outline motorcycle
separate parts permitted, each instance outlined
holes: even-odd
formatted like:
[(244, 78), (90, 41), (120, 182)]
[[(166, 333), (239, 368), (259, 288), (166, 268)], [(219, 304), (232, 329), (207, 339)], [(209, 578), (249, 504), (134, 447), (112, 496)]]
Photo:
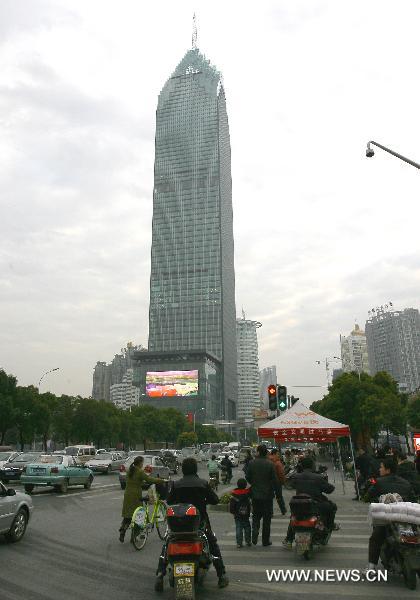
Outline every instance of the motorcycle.
[(218, 489), (219, 481), (218, 472), (213, 472), (209, 473), (209, 484), (212, 490), (217, 491)]
[(392, 522), (387, 525), (387, 537), (381, 549), (381, 561), (385, 569), (399, 575), (403, 575), (406, 587), (412, 590), (416, 590), (417, 580), (417, 575), (420, 579), (420, 526), (404, 523), (396, 523)]
[(200, 515), (196, 507), (190, 504), (171, 505), (167, 510), (167, 521), (168, 529), (166, 549), (168, 564), (169, 585), (175, 589), (175, 600), (194, 600), (197, 587), (202, 584), (205, 576), (212, 562), (206, 535), (200, 524)]
[(224, 484), (229, 484), (231, 480), (232, 476), (228, 469), (228, 468), (223, 465), (221, 465), (221, 482)]
[(316, 508), (316, 504), (310, 496), (306, 494), (302, 494), (292, 497), (290, 503), (291, 516), (290, 519), (290, 525), (293, 529), (295, 544), (295, 548), (297, 555), (303, 556), (306, 560), (309, 560), (316, 545), (327, 545), (332, 531), (324, 523)]

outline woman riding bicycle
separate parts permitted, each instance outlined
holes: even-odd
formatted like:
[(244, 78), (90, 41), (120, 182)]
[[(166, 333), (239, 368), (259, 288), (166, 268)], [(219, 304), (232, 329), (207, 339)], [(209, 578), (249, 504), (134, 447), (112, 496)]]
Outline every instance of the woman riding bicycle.
[(123, 519), (119, 531), (119, 541), (124, 543), (125, 533), (129, 526), (134, 512), (142, 503), (142, 486), (145, 484), (157, 484), (162, 483), (162, 479), (148, 476), (143, 469), (144, 458), (141, 456), (136, 456), (127, 473), (126, 484), (122, 509), (122, 515)]

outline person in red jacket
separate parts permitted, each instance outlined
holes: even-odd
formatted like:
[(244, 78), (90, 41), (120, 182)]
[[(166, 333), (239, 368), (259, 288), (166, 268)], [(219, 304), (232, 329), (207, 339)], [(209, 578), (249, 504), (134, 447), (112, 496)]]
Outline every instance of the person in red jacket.
[(279, 489), (276, 493), (277, 502), (282, 513), (282, 515), (285, 515), (287, 511), (284, 499), (282, 493), (282, 486), (285, 482), (285, 476), (284, 467), (279, 455), (279, 452), (277, 448), (273, 448), (270, 453), (269, 458), (274, 465), (276, 473), (280, 483)]
[(250, 488), (247, 487), (247, 482), (243, 477), (237, 480), (237, 488), (232, 491), (229, 509), (235, 520), (237, 547), (242, 549), (243, 545), (243, 536), (248, 547), (251, 546), (251, 532), (250, 517), (251, 511)]

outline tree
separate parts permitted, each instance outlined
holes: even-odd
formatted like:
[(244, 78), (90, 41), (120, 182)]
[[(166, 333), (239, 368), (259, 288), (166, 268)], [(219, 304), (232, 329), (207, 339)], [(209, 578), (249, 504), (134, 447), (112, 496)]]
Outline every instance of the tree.
[(35, 431), (34, 416), (34, 405), (35, 399), (38, 395), (38, 389), (31, 385), (26, 387), (20, 386), (16, 386), (15, 409), (15, 425), (18, 432), (18, 436), (21, 450), (23, 452), (25, 443), (32, 443)]
[(420, 393), (419, 393), (411, 397), (407, 404), (407, 419), (409, 424), (412, 428), (416, 430), (420, 430)]
[(405, 410), (398, 392), (398, 385), (387, 372), (379, 372), (373, 378), (365, 373), (361, 374), (360, 382), (357, 373), (345, 373), (335, 380), (329, 390), (327, 395), (321, 400), (312, 404), (311, 409), (322, 415), (350, 426), (352, 435), (358, 446), (366, 447), (370, 446), (370, 442), (378, 433), (382, 429), (399, 434), (405, 430)]
[(57, 403), (52, 418), (52, 425), (54, 434), (54, 438), (56, 441), (63, 442), (65, 446), (69, 446), (71, 438), (75, 408), (75, 399), (67, 395), (63, 395), (57, 399)]
[(13, 427), (15, 414), (14, 409), (14, 402), (16, 395), (16, 385), (17, 381), (15, 377), (11, 375), (7, 375), (4, 370), (0, 370), (0, 445), (2, 445), (7, 432)]
[(184, 432), (182, 433), (178, 436), (177, 445), (180, 448), (193, 446), (197, 444), (197, 439), (198, 441), (197, 435), (195, 432), (187, 431), (189, 432)]
[(52, 432), (53, 415), (57, 405), (57, 399), (55, 395), (49, 392), (48, 392), (35, 396), (32, 408), (32, 419), (34, 431), (42, 436), (43, 449), (45, 453), (48, 451), (47, 442), (51, 438)]

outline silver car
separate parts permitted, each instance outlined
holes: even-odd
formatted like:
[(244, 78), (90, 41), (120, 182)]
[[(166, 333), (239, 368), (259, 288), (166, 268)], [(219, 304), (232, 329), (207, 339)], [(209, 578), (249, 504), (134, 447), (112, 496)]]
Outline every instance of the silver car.
[(8, 541), (13, 542), (19, 541), (23, 536), (26, 530), (27, 525), (33, 509), (32, 499), (28, 495), (21, 492), (17, 492), (11, 488), (7, 489), (0, 481), (0, 534), (5, 536)]
[[(146, 473), (154, 477), (159, 477), (163, 479), (170, 479), (170, 469), (166, 466), (164, 464), (160, 457), (145, 454), (141, 454), (144, 460), (143, 467)], [(120, 468), (119, 474), (119, 478), (121, 489), (125, 489), (126, 485), (126, 478), (129, 467), (133, 463), (135, 456), (131, 455)]]
[(106, 474), (119, 470), (119, 469), (124, 462), (124, 460), (119, 454), (115, 453), (102, 453), (96, 455), (90, 460), (85, 465), (94, 472), (100, 472)]

